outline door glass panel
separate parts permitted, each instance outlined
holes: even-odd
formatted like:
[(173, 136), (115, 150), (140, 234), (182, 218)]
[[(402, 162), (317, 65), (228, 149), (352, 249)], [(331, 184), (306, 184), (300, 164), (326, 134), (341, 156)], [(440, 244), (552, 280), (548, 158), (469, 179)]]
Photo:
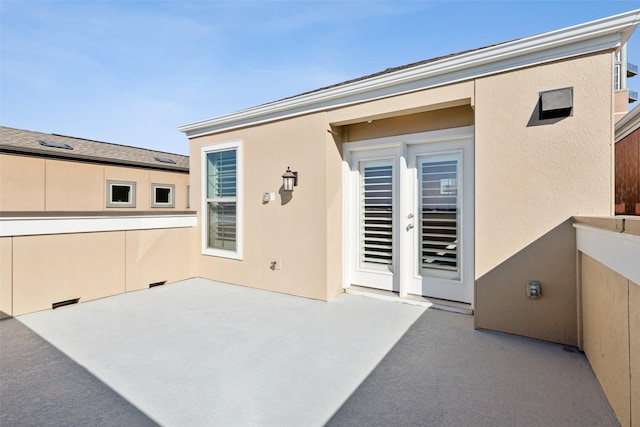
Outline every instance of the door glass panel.
[(360, 163), (360, 198), (359, 202), (360, 222), (359, 238), (360, 252), (360, 267), (364, 268), (391, 271), (393, 263), (393, 166), (391, 160), (387, 161), (366, 161)]
[(419, 172), (420, 225), (421, 231), (419, 240), (420, 274), (448, 278), (459, 278), (459, 197), (458, 184), (459, 180), (458, 159), (451, 156), (424, 156), (418, 158)]

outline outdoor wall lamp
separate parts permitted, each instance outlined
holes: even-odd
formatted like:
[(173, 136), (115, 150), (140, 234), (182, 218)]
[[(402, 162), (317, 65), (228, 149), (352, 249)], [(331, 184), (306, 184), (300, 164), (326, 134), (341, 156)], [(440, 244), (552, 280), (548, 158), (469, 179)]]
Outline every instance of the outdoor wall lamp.
[(293, 186), (297, 186), (298, 176), (298, 172), (296, 171), (291, 172), (290, 167), (287, 167), (287, 168), (286, 172), (282, 175), (283, 181), (283, 187), (284, 191), (293, 191)]

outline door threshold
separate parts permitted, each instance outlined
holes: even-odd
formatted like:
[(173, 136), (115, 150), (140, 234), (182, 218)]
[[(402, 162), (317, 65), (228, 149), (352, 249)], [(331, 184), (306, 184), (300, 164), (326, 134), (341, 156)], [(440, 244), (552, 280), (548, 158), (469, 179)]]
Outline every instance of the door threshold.
[(370, 297), (390, 301), (403, 303), (463, 314), (472, 315), (474, 312), (470, 304), (463, 303), (416, 295), (409, 295), (401, 298), (397, 292), (383, 290), (354, 285), (344, 289), (345, 293)]

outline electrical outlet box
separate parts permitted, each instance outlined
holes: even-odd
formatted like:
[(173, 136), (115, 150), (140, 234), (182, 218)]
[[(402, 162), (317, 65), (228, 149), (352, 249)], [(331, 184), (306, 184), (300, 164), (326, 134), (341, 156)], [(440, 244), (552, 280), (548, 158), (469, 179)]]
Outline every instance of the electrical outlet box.
[(526, 296), (535, 299), (541, 297), (541, 286), (539, 281), (528, 281), (525, 287)]
[(269, 268), (274, 271), (279, 270), (281, 270), (281, 266), (282, 266), (280, 257), (272, 257), (270, 261), (270, 265)]

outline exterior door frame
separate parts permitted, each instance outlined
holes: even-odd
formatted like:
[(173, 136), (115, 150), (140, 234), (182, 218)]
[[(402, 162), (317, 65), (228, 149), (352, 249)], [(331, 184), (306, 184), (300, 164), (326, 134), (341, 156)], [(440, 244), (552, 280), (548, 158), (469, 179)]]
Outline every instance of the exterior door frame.
[(414, 174), (409, 170), (407, 161), (410, 148), (423, 145), (436, 152), (463, 151), (463, 171), (466, 183), (462, 214), (464, 222), (464, 242), (461, 257), (461, 281), (467, 290), (464, 296), (459, 299), (472, 304), (473, 300), (474, 264), (474, 223), (475, 219), (474, 196), (474, 126), (456, 128), (380, 138), (343, 144), (343, 288), (349, 288), (353, 282), (353, 273), (357, 263), (358, 245), (356, 234), (358, 205), (357, 190), (359, 171), (352, 166), (360, 159), (390, 158), (395, 153), (394, 168), (396, 177), (394, 198), (398, 201), (394, 222), (394, 228), (399, 238), (394, 243), (394, 267), (393, 288), (402, 298), (410, 294), (411, 282), (416, 280), (413, 252), (407, 253), (413, 245), (413, 234), (403, 233), (407, 216), (413, 212), (414, 207), (407, 203), (401, 203), (397, 200), (413, 200), (415, 187), (412, 181)]

